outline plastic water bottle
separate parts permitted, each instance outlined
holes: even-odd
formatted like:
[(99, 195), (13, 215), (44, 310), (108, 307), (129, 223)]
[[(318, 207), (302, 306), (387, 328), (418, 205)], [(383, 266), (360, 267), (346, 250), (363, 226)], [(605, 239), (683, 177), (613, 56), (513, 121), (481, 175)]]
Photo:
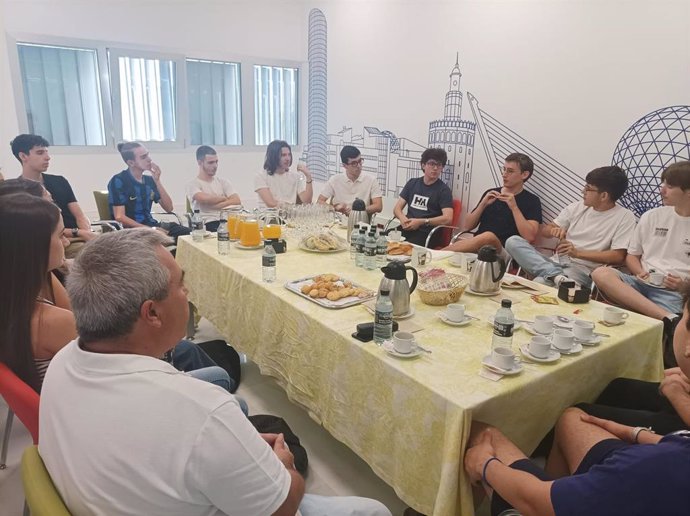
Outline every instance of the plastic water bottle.
[(375, 306), (374, 337), (374, 341), (380, 346), (384, 340), (389, 340), (392, 338), (393, 316), (393, 305), (389, 295), (391, 291), (383, 289), (379, 292)]
[(364, 268), (368, 270), (375, 270), (377, 265), (377, 241), (374, 230), (371, 230), (368, 234), (365, 240), (364, 257)]
[(262, 281), (269, 283), (276, 281), (276, 253), (272, 245), (268, 244), (270, 245), (266, 245), (262, 254)]
[(503, 299), (501, 302), (501, 308), (495, 313), (492, 341), (492, 351), (497, 348), (503, 348), (512, 349), (513, 331), (515, 322), (514, 315), (511, 309), (512, 303), (511, 299)]
[(357, 251), (357, 240), (359, 233), (359, 224), (356, 224), (354, 227), (352, 232), (350, 236), (350, 259), (355, 260)]
[(230, 242), (228, 226), (226, 221), (221, 221), (219, 225), (217, 230), (218, 252), (221, 255), (225, 255), (229, 254), (230, 246)]
[(384, 267), (387, 263), (387, 257), (388, 245), (386, 237), (383, 231), (383, 226), (379, 224), (379, 234), (377, 240), (377, 267)]
[(192, 226), (192, 237), (194, 242), (200, 242), (204, 240), (205, 230), (203, 220), (200, 214), (198, 209), (195, 209), (191, 220)]
[(356, 238), (356, 244), (355, 265), (358, 267), (364, 267), (364, 249), (366, 237), (364, 228), (360, 228), (359, 232)]

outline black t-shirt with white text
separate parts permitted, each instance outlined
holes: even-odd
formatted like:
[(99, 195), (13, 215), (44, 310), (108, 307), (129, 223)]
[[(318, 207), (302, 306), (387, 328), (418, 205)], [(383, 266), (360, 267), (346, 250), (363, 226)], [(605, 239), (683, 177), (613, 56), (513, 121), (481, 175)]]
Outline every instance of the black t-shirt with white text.
[[(444, 182), (439, 179), (430, 185), (426, 185), (422, 177), (414, 178), (407, 182), (399, 196), (407, 202), (407, 217), (424, 219), (436, 217), (442, 215), (442, 208), (453, 208), (453, 201), (451, 189)], [(419, 245), (424, 245), (429, 232), (434, 228), (425, 226), (421, 226), (417, 231), (403, 231), (403, 234), (409, 242)], [(432, 247), (434, 243), (429, 243)]]

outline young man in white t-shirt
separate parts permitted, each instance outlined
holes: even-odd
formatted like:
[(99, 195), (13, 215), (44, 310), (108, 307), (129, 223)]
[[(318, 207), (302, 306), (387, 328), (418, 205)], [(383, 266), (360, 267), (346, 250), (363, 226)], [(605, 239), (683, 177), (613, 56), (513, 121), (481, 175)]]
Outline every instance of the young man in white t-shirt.
[[(653, 318), (664, 321), (664, 336), (667, 343), (671, 339), (681, 311), (682, 299), (678, 291), (683, 281), (690, 277), (690, 162), (684, 161), (671, 165), (662, 172), (660, 193), (664, 206), (652, 209), (643, 214), (631, 239), (625, 264), (632, 274), (625, 274), (613, 268), (598, 268), (592, 273), (592, 278), (603, 294), (616, 303)], [(664, 273), (664, 279), (661, 287), (653, 286), (647, 282), (651, 271)]]
[[(302, 204), (308, 204), (312, 202), (313, 192), (312, 184), (313, 180), (309, 169), (302, 163), (297, 164), (297, 172), (289, 170), (292, 163), (292, 154), (290, 145), (286, 141), (274, 140), (268, 145), (264, 165), (264, 170), (255, 174), (254, 185), (259, 207), (275, 208), (282, 204), (296, 204), (298, 196)], [(299, 172), (303, 173), (304, 181), (302, 181), (302, 177)]]
[(601, 264), (620, 265), (624, 262), (629, 242), (635, 227), (635, 218), (632, 212), (616, 204), (627, 188), (628, 180), (624, 172), (617, 166), (596, 168), (587, 174), (582, 200), (569, 205), (550, 223), (541, 227), (541, 236), (545, 238), (558, 238), (559, 242), (554, 256), (549, 258), (543, 255), (521, 236), (511, 236), (506, 242), (506, 250), (521, 267), (534, 276), (536, 281), (548, 284), (559, 283), (565, 279), (570, 279), (589, 288), (591, 283), (590, 273)]
[(376, 177), (362, 172), (364, 160), (358, 148), (348, 145), (343, 147), (340, 153), (342, 164), (345, 170), (345, 174), (336, 174), (328, 179), (321, 194), (319, 195), (318, 202), (323, 205), (329, 200), (337, 212), (349, 215), (354, 199), (359, 198), (365, 202), (367, 214), (371, 215), (381, 212), (383, 207), (381, 190)]
[(241, 205), (240, 197), (235, 191), (231, 183), (227, 180), (216, 176), (219, 162), (216, 150), (209, 146), (203, 145), (196, 150), (196, 157), (198, 165), (198, 175), (186, 185), (186, 195), (192, 210), (199, 210), (208, 231), (217, 231), (219, 223), (219, 213), (221, 209)]

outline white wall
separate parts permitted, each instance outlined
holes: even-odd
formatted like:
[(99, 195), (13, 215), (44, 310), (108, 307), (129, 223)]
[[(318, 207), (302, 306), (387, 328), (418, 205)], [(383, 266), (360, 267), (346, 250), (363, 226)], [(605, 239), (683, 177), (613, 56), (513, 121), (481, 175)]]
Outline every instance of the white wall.
[[(315, 6), (323, 10), (328, 23), (329, 133), (348, 125), (359, 131), (363, 125), (373, 125), (426, 145), (428, 121), (441, 116), (450, 70), (459, 51), (463, 90), (472, 91), (482, 108), (582, 176), (595, 167), (610, 163), (617, 140), (635, 120), (654, 109), (675, 104), (690, 104), (690, 44), (686, 25), (690, 15), (690, 3), (684, 0), (630, 1), (535, 0), (491, 1), (360, 0), (245, 2), (19, 0), (5, 0), (4, 27), (9, 33), (24, 32), (109, 40), (197, 52), (227, 50), (232, 53), (306, 61), (308, 11)], [(91, 190), (103, 188), (111, 175), (123, 167), (114, 151), (103, 154), (66, 153), (55, 150), (51, 170), (68, 176), (86, 209), (93, 207)], [(183, 202), (183, 184), (195, 169), (192, 148), (182, 151), (156, 152), (154, 156), (164, 170), (164, 182), (179, 205)], [(222, 152), (220, 172), (235, 181), (243, 198), (252, 198), (251, 174), (262, 166), (263, 152)], [(9, 81), (3, 73), (0, 163), (6, 168), (14, 167), (5, 142), (17, 131), (11, 98), (6, 92)], [(479, 145), (475, 146), (473, 191), (488, 181), (486, 159)], [(472, 119), (465, 99), (463, 118)], [(0, 67), (5, 65), (5, 56), (1, 45)]]

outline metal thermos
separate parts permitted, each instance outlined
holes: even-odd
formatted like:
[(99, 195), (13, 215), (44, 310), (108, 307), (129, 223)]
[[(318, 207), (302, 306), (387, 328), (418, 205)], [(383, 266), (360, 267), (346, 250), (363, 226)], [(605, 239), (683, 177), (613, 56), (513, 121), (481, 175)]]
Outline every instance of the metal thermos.
[(484, 294), (497, 293), (500, 289), (500, 283), (506, 271), (506, 262), (499, 256), (495, 247), (490, 245), (485, 245), (479, 249), (477, 259), (473, 266), (470, 278), (470, 289), (475, 292)]
[[(393, 317), (402, 316), (410, 313), (410, 295), (415, 289), (417, 284), (418, 276), (416, 269), (397, 261), (392, 261), (387, 266), (380, 268), (384, 275), (379, 287), (379, 291), (384, 290), (388, 290), (393, 306)], [(406, 276), (407, 270), (411, 270), (413, 274), (412, 286), (410, 286)]]

